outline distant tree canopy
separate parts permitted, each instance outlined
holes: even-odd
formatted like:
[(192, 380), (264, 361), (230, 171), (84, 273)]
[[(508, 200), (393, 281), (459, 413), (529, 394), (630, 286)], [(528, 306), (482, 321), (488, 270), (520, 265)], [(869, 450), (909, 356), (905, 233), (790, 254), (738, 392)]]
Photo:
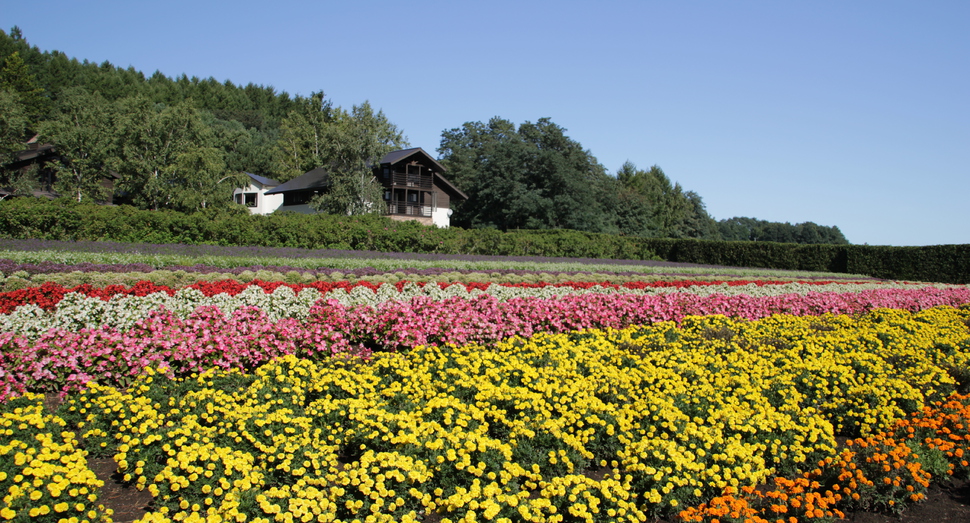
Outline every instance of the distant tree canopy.
[(700, 195), (692, 191), (684, 191), (679, 183), (672, 184), (670, 180), (659, 166), (654, 165), (647, 171), (640, 170), (632, 163), (628, 161), (616, 172), (620, 188), (616, 212), (625, 233), (651, 237), (721, 239), (715, 220), (708, 215)]
[(707, 213), (699, 195), (672, 184), (660, 168), (655, 166), (648, 171), (639, 170), (628, 161), (615, 176), (610, 176), (592, 154), (565, 134), (565, 129), (545, 118), (515, 126), (512, 122), (496, 117), (487, 122), (467, 122), (462, 127), (445, 131), (438, 150), (450, 180), (469, 195), (469, 200), (458, 206), (452, 221), (467, 227), (493, 227), (505, 230), (522, 229), (563, 228), (594, 232), (618, 233), (648, 237), (670, 237), (719, 239), (719, 232), (715, 222)]
[(719, 221), (718, 227), (724, 240), (729, 241), (765, 241), (785, 243), (816, 244), (850, 244), (837, 226), (821, 226), (811, 222), (804, 222), (793, 225), (789, 223), (772, 222), (746, 217), (735, 217)]

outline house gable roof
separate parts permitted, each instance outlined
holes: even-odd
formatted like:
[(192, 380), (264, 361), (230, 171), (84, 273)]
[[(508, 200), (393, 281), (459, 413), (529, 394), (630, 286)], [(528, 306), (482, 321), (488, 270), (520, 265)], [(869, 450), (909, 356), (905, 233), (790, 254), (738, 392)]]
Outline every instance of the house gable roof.
[(267, 195), (301, 190), (325, 188), (330, 184), (328, 172), (320, 166), (310, 171), (278, 186), (274, 189), (266, 192)]
[(443, 172), (447, 170), (444, 167), (420, 147), (393, 151), (384, 156), (379, 163), (383, 164), (397, 164), (407, 160), (416, 160), (415, 156), (421, 157), (428, 162), (433, 165), (438, 172)]
[(443, 177), (440, 173), (436, 172), (434, 174), (434, 179), (436, 180), (436, 184), (441, 186), (445, 191), (450, 193), (452, 197), (456, 196), (461, 199), (465, 200), (469, 199), (467, 195), (460, 190), (449, 181)]
[(250, 173), (245, 173), (255, 182), (265, 187), (273, 187), (281, 185), (279, 181), (258, 175)]

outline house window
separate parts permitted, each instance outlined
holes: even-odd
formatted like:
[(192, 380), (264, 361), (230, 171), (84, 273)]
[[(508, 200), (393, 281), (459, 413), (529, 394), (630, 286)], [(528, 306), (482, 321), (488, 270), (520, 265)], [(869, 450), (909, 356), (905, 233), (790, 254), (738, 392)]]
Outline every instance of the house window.
[(235, 203), (236, 203), (241, 205), (243, 202), (242, 197), (242, 193), (237, 193), (234, 195)]
[(243, 193), (245, 201), (245, 205), (248, 207), (257, 207), (257, 197), (258, 193), (251, 192), (249, 193)]
[(309, 190), (302, 191), (283, 192), (284, 197), (283, 206), (287, 206), (309, 204), (316, 192), (317, 191)]

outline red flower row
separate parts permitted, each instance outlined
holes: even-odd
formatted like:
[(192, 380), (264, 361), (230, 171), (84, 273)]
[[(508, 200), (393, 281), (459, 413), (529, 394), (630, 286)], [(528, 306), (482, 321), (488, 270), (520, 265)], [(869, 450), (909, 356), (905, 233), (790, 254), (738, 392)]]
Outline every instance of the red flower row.
[[(132, 286), (112, 285), (100, 288), (85, 284), (69, 288), (49, 281), (40, 286), (0, 293), (0, 314), (8, 314), (21, 305), (33, 304), (47, 311), (53, 311), (67, 293), (79, 293), (89, 297), (96, 297), (106, 301), (115, 296), (144, 296), (162, 291), (172, 296), (178, 289), (163, 285), (157, 285), (149, 281), (141, 281)], [(454, 285), (462, 285), (469, 291), (475, 289), (485, 291), (492, 285), (526, 288), (544, 288), (550, 286), (577, 289), (587, 289), (597, 286), (607, 288), (637, 290), (649, 288), (687, 288), (697, 286), (721, 285), (738, 286), (753, 284), (759, 286), (793, 283), (792, 281), (764, 280), (744, 280), (712, 281), (681, 280), (677, 281), (630, 282), (619, 284), (604, 282), (522, 283), (515, 284), (482, 282), (466, 283), (432, 282), (444, 288)], [(296, 284), (277, 281), (271, 282), (256, 280), (247, 283), (234, 280), (220, 280), (212, 282), (203, 281), (186, 287), (198, 290), (208, 297), (220, 294), (237, 295), (250, 286), (257, 286), (270, 293), (283, 286), (291, 288), (297, 293), (308, 288), (316, 289), (324, 294), (337, 289), (349, 291), (357, 287), (364, 287), (376, 292), (382, 285), (394, 285), (399, 292), (408, 281), (376, 284), (368, 281), (352, 282), (347, 281), (331, 282), (316, 282)], [(799, 281), (794, 283), (813, 285), (830, 284), (834, 281)], [(422, 287), (430, 282), (413, 282)]]

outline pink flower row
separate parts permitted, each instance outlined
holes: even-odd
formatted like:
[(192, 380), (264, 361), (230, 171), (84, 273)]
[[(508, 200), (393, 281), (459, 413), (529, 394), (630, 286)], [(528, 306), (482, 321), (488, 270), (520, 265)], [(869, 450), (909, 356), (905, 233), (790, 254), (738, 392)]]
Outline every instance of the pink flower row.
[(244, 308), (227, 317), (215, 307), (201, 307), (184, 320), (166, 311), (156, 311), (127, 331), (101, 327), (71, 331), (53, 328), (34, 341), (9, 333), (0, 333), (0, 400), (23, 391), (64, 392), (81, 387), (90, 380), (123, 386), (148, 365), (157, 367), (172, 375), (184, 375), (214, 367), (251, 369), (275, 357), (291, 353), (302, 357), (367, 356), (374, 350), (399, 350), (422, 344), (444, 344), (487, 343), (516, 335), (527, 337), (540, 332), (561, 332), (590, 328), (620, 328), (669, 320), (678, 321), (689, 315), (723, 315), (755, 320), (774, 314), (806, 315), (863, 313), (876, 308), (894, 308), (915, 311), (939, 305), (959, 306), (970, 302), (970, 287), (942, 288), (927, 287), (912, 289), (881, 289), (848, 293), (811, 293), (765, 297), (712, 295), (703, 297), (687, 293), (656, 295), (572, 295), (552, 299), (524, 298), (500, 301), (486, 294), (471, 299), (451, 298), (440, 302), (421, 296), (405, 302), (391, 301), (374, 306), (345, 307), (335, 300), (322, 300), (312, 308), (308, 320), (284, 319), (273, 323), (258, 308)]

